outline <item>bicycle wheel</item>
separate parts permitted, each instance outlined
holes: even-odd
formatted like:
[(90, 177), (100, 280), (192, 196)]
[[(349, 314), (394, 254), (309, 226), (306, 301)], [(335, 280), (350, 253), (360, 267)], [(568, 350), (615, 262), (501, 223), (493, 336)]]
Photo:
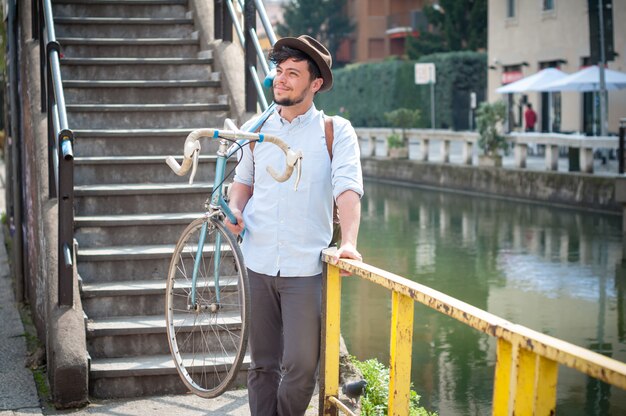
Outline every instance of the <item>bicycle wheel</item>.
[[(191, 391), (199, 396), (209, 398), (218, 396), (227, 390), (237, 377), (244, 359), (248, 336), (247, 326), (249, 310), (249, 294), (247, 273), (236, 238), (219, 220), (201, 218), (194, 221), (185, 229), (176, 246), (169, 268), (166, 292), (166, 319), (168, 340), (174, 363), (182, 380)], [(204, 246), (200, 253), (198, 249), (203, 226), (205, 230)], [(192, 292), (192, 283), (196, 264), (195, 301)]]

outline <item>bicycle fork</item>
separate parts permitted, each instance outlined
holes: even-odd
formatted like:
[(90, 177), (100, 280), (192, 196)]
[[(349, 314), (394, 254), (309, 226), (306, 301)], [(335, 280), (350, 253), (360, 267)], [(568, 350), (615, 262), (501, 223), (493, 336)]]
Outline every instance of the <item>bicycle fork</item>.
[(221, 234), (217, 231), (216, 236), (214, 252), (214, 268), (213, 272), (215, 292), (215, 302), (207, 305), (199, 305), (197, 301), (197, 281), (198, 271), (200, 270), (204, 248), (208, 227), (209, 219), (202, 226), (200, 232), (196, 255), (194, 261), (194, 265), (192, 277), (191, 297), (191, 301), (187, 308), (199, 311), (203, 309), (208, 309), (212, 312), (216, 312), (220, 309), (221, 299), (221, 294), (219, 282), (219, 271), (221, 256)]

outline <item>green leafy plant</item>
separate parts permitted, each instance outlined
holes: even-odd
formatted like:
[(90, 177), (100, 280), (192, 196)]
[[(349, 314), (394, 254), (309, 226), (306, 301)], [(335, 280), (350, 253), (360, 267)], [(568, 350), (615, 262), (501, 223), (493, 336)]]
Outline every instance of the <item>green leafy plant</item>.
[[(390, 148), (397, 147), (405, 147), (408, 143), (408, 139), (405, 131), (409, 128), (418, 127), (421, 118), (419, 109), (412, 110), (407, 108), (400, 108), (384, 114), (386, 120), (390, 123), (393, 128), (397, 127), (401, 129), (401, 142), (391, 146), (390, 138), (387, 139)], [(395, 135), (395, 130), (394, 132), (390, 137)]]
[[(351, 355), (351, 361), (361, 372), (365, 381), (367, 381), (365, 392), (361, 400), (361, 414), (364, 416), (382, 416), (387, 415), (389, 394), (389, 369), (375, 359), (370, 359), (362, 362)], [(435, 412), (430, 412), (419, 406), (420, 397), (414, 390), (410, 390), (410, 401), (409, 416), (437, 416)]]
[(396, 133), (393, 133), (387, 137), (387, 144), (388, 148), (401, 148), (405, 146), (405, 143), (402, 137)]
[(484, 102), (480, 104), (476, 113), (476, 119), (479, 135), (478, 145), (483, 151), (484, 155), (491, 156), (498, 156), (500, 150), (507, 152), (509, 147), (505, 137), (502, 133), (502, 124), (506, 116), (506, 104), (502, 101), (498, 101), (493, 103)]

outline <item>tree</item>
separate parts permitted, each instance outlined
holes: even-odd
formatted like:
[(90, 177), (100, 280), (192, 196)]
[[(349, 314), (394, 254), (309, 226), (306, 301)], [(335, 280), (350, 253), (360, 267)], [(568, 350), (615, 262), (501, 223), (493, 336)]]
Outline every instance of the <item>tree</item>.
[(432, 30), (423, 32), (416, 38), (408, 38), (407, 45), (407, 53), (410, 59), (417, 59), (421, 56), (432, 53), (464, 50), (477, 51), (486, 48), (487, 40), (487, 0), (439, 0), (438, 4), (423, 7), (423, 11)]
[(342, 40), (352, 33), (355, 27), (350, 21), (345, 12), (346, 6), (346, 0), (291, 0), (284, 8), (283, 22), (277, 25), (277, 32), (281, 37), (290, 36), (308, 35), (317, 39), (328, 48), (336, 63), (336, 53)]

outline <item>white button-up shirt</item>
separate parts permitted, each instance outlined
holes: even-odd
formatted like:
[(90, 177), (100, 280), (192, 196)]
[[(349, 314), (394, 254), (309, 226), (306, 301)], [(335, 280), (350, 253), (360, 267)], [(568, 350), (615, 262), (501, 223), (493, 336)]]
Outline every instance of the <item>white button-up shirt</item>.
[[(267, 172), (265, 167), (270, 166), (282, 173), (285, 167), (285, 154), (271, 143), (256, 143), (253, 152), (248, 145), (243, 150), (236, 171), (234, 181), (253, 187), (253, 194), (244, 209), (243, 214), (246, 230), (241, 247), (247, 267), (258, 273), (291, 277), (313, 276), (322, 272), (321, 251), (328, 247), (332, 234), (332, 200), (348, 189), (362, 196), (363, 186), (357, 135), (348, 120), (334, 116), (334, 137), (332, 149), (332, 164), (327, 149), (324, 125), (324, 114), (313, 105), (306, 113), (289, 122), (276, 111), (270, 115), (262, 127), (262, 132), (280, 137), (294, 150), (303, 152), (301, 182), (294, 192), (295, 172), (285, 183), (277, 183)], [(246, 130), (255, 120), (243, 125), (242, 130)]]

